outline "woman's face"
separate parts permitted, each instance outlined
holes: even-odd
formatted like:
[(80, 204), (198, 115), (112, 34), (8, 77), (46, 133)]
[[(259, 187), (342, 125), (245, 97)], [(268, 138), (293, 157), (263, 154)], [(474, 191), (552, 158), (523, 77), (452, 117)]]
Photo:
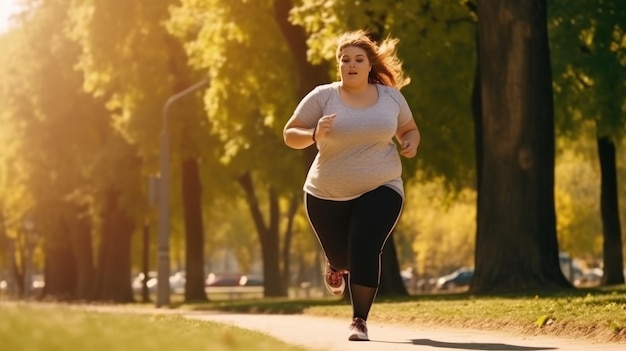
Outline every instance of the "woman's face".
[(371, 69), (371, 66), (365, 50), (359, 47), (353, 46), (348, 46), (341, 50), (339, 58), (339, 63), (341, 78), (343, 83), (352, 85), (357, 84), (367, 84), (368, 80), (368, 76)]

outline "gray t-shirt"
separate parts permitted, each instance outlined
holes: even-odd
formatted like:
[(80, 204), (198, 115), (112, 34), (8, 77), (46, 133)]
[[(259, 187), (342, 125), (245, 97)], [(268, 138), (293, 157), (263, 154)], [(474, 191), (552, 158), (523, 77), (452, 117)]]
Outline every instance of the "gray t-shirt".
[(336, 114), (332, 128), (321, 142), (317, 143), (318, 152), (310, 168), (303, 188), (305, 192), (322, 199), (333, 200), (351, 200), (382, 185), (389, 186), (403, 196), (402, 169), (400, 157), (393, 139), (398, 128), (413, 119), (412, 113), (403, 95), (395, 88), (377, 84), (378, 100), (374, 105), (364, 108), (355, 108), (345, 105), (339, 96), (339, 82), (318, 86), (305, 96), (293, 113), (312, 129), (323, 115)]

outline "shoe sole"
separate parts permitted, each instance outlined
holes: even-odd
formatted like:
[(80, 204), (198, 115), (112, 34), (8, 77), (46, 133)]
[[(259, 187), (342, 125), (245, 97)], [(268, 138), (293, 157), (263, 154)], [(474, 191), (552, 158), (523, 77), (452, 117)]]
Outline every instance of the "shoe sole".
[(343, 295), (345, 291), (345, 289), (340, 291), (333, 291), (329, 289), (326, 290), (332, 295), (335, 296)]
[(350, 335), (348, 340), (351, 341), (369, 341), (369, 338), (363, 339), (356, 335)]

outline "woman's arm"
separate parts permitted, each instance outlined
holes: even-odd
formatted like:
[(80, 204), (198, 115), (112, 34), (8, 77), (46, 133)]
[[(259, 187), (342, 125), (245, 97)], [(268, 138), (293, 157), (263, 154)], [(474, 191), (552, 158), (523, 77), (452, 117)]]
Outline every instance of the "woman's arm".
[(411, 158), (415, 156), (420, 142), (421, 136), (416, 124), (412, 118), (411, 120), (398, 128), (396, 132), (396, 137), (401, 146), (400, 153), (401, 155), (408, 158)]
[(283, 136), (285, 144), (290, 147), (296, 149), (303, 149), (313, 144), (314, 142), (314, 138), (315, 128), (310, 128), (302, 121), (295, 115), (293, 115), (286, 124), (283, 131)]
[(304, 149), (312, 144), (323, 140), (328, 132), (332, 129), (333, 121), (335, 114), (332, 114), (321, 117), (317, 122), (316, 127), (310, 128), (302, 121), (294, 115), (290, 119), (284, 127), (283, 134), (285, 144), (295, 149)]

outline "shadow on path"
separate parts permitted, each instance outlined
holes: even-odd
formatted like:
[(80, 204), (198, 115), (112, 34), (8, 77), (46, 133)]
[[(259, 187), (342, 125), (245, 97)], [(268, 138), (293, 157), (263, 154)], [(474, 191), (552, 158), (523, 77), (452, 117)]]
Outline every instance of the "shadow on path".
[[(434, 348), (449, 349), (472, 350), (508, 351), (532, 351), (553, 350), (558, 349), (554, 347), (544, 347), (522, 346), (513, 345), (497, 343), (459, 343), (445, 342), (428, 339), (412, 339), (405, 343), (410, 343), (414, 345), (429, 346)], [(391, 343), (393, 342), (371, 340), (371, 342)]]

